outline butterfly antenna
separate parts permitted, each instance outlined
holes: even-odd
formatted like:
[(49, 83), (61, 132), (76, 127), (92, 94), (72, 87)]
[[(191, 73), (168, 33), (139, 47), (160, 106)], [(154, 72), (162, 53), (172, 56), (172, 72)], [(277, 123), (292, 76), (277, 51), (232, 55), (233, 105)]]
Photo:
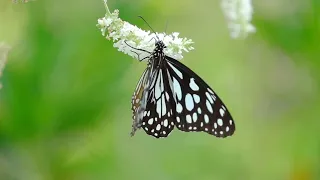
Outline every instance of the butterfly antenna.
[(160, 40), (156, 33), (153, 29), (148, 23), (142, 16), (137, 16), (140, 18), (144, 21), (153, 32), (156, 36), (158, 40)]

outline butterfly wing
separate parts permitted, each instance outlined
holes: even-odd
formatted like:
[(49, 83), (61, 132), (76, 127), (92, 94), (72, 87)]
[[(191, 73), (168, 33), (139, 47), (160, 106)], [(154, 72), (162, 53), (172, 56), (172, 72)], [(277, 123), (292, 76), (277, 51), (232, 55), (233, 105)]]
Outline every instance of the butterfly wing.
[(140, 114), (143, 113), (144, 109), (143, 103), (145, 100), (144, 98), (147, 93), (147, 92), (145, 89), (147, 85), (150, 74), (150, 67), (147, 67), (144, 71), (140, 78), (138, 82), (135, 90), (132, 96), (131, 108), (132, 112), (132, 116), (133, 122), (131, 135), (133, 136), (136, 130), (140, 128), (141, 126), (141, 120), (142, 118)]
[(146, 108), (143, 114), (142, 127), (146, 133), (153, 136), (157, 138), (162, 137), (167, 137), (174, 128), (175, 116), (175, 106), (173, 97), (172, 92), (170, 86), (170, 80), (168, 75), (167, 70), (166, 64), (162, 64), (162, 66), (156, 68), (152, 75), (152, 81), (150, 84), (147, 101), (146, 104)]
[(131, 108), (132, 112), (133, 113), (132, 118), (135, 119), (135, 113), (137, 109), (140, 105), (140, 101), (143, 93), (143, 91), (145, 87), (144, 88), (144, 83), (143, 83), (145, 80), (148, 69), (145, 69), (138, 82), (135, 90), (132, 96), (132, 101), (131, 106), (132, 104)]
[(172, 58), (166, 56), (168, 66), (168, 70), (170, 74), (172, 79), (172, 83), (173, 95), (175, 99), (175, 114), (176, 116), (175, 123), (178, 129), (182, 131), (203, 131), (213, 135), (217, 137), (225, 137), (230, 136), (234, 133), (235, 129), (235, 125), (230, 113), (224, 104), (214, 91), (196, 74), (190, 69), (178, 61)]

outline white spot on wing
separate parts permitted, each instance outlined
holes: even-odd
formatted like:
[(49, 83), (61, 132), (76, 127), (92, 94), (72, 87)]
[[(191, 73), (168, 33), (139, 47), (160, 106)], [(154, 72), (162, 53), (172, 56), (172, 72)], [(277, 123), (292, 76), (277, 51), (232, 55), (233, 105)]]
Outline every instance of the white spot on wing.
[(174, 92), (177, 96), (179, 101), (180, 99), (181, 101), (182, 96), (182, 92), (181, 87), (179, 83), (176, 79), (177, 78), (173, 78), (173, 86)]
[(222, 117), (223, 117), (225, 113), (224, 109), (222, 108), (221, 107), (219, 111), (221, 116)]
[(206, 101), (206, 105), (209, 112), (213, 113), (213, 109), (212, 109), (211, 105), (207, 99)]
[(222, 119), (218, 118), (220, 119), (217, 119), (217, 122), (220, 127), (221, 125), (222, 127), (223, 123)]
[(156, 130), (159, 131), (161, 127), (161, 125), (159, 123), (156, 127)]
[(185, 103), (187, 110), (191, 111), (194, 107), (194, 104), (193, 99), (191, 95), (191, 94), (188, 93), (185, 97)]
[(168, 120), (166, 118), (164, 121), (164, 126), (167, 127), (168, 125)]
[(210, 93), (214, 95), (214, 92), (209, 88), (206, 89), (210, 92)]
[(194, 91), (198, 91), (199, 89), (198, 85), (195, 83), (194, 78), (191, 78), (190, 81), (189, 85), (192, 90)]
[(173, 70), (180, 78), (181, 79), (183, 79), (183, 76), (181, 72), (177, 69), (170, 63), (168, 63)]
[(200, 96), (196, 94), (193, 94), (194, 101), (197, 103), (201, 102), (200, 101)]
[(213, 99), (207, 91), (206, 93), (205, 93), (207, 98), (210, 102), (212, 105), (214, 103)]
[(186, 115), (186, 119), (187, 123), (192, 123), (192, 120), (191, 115), (187, 114), (189, 115)]
[(159, 99), (158, 101), (157, 99), (156, 110), (158, 114), (160, 118), (161, 115), (161, 99)]
[(152, 118), (148, 120), (148, 124), (151, 125), (153, 124), (153, 118)]
[(168, 102), (169, 100), (169, 96), (168, 92), (164, 93), (166, 94), (166, 98)]
[(211, 95), (211, 96), (214, 100), (215, 101), (216, 100), (216, 96), (215, 95)]
[(200, 115), (202, 112), (200, 107), (199, 106), (197, 110)]
[(162, 104), (161, 102), (162, 107), (161, 105), (162, 111), (162, 115), (163, 117), (166, 113), (166, 104), (164, 95), (163, 94), (161, 98)]
[(176, 111), (179, 113), (181, 113), (183, 109), (181, 104), (179, 102), (176, 106)]
[(194, 123), (195, 121), (196, 123), (198, 116), (197, 118), (197, 114), (198, 113), (194, 112), (192, 118)]
[(205, 123), (209, 124), (207, 123), (209, 123), (209, 118), (207, 114), (205, 114), (204, 117)]
[(158, 75), (155, 87), (155, 97), (157, 100), (160, 96), (162, 92), (163, 85), (164, 85), (162, 81), (162, 70), (160, 69), (159, 75)]
[(177, 115), (176, 120), (179, 124), (180, 120), (180, 119)]

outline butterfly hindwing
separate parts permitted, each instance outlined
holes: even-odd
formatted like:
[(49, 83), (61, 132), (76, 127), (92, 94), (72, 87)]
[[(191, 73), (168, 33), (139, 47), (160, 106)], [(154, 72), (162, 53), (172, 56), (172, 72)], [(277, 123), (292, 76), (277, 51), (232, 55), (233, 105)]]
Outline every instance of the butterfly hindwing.
[(150, 69), (152, 69), (148, 66), (144, 71), (140, 78), (138, 82), (135, 90), (132, 97), (131, 107), (132, 113), (132, 120), (133, 120), (131, 136), (132, 136), (136, 133), (134, 132), (141, 127), (142, 113), (144, 112), (145, 106), (144, 104), (146, 100), (147, 93), (146, 88), (148, 85), (148, 81), (150, 78)]
[(139, 80), (139, 82), (138, 82), (135, 90), (132, 96), (132, 98), (131, 109), (133, 113), (132, 118), (135, 119), (136, 113), (137, 108), (140, 106), (140, 103), (145, 86), (144, 82), (147, 76), (146, 76), (148, 69), (149, 68), (145, 69)]
[(172, 58), (165, 56), (168, 66), (168, 70), (170, 74), (172, 79), (173, 93), (174, 98), (176, 99), (175, 104), (176, 116), (175, 123), (178, 129), (186, 132), (191, 131), (203, 131), (213, 135), (217, 137), (225, 137), (230, 136), (234, 133), (235, 129), (235, 125), (233, 120), (229, 112), (224, 104), (214, 91), (196, 74), (190, 69), (178, 61)]

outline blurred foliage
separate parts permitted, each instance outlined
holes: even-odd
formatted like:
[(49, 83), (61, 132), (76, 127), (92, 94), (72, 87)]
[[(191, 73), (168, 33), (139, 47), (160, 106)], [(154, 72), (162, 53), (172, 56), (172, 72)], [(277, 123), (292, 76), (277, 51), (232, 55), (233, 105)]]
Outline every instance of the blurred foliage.
[(113, 48), (112, 43), (103, 38), (96, 27), (97, 19), (105, 15), (102, 1), (39, 1), (18, 4), (7, 1), (0, 1), (0, 41), (6, 42), (12, 47), (2, 79), (3, 87), (0, 91), (0, 180), (54, 180), (151, 179), (178, 179), (265, 180), (273, 179), (290, 180), (307, 180), (320, 179), (320, 151), (319, 114), (320, 100), (318, 84), (320, 77), (320, 4), (318, 0), (294, 1), (284, 0), (254, 1), (255, 12), (253, 23), (257, 28), (257, 33), (250, 36), (245, 40), (234, 40), (230, 38), (218, 1), (168, 1), (129, 0), (109, 1), (110, 9), (120, 9), (120, 18), (147, 30), (147, 25), (136, 16), (141, 15), (158, 31), (164, 31), (168, 19), (168, 32), (175, 31), (195, 41), (195, 51), (186, 54), (183, 62), (205, 79), (223, 99), (232, 113), (237, 126), (237, 131), (233, 137), (219, 140), (204, 133), (185, 133), (175, 130), (167, 139), (155, 139), (140, 131), (132, 139), (129, 135), (132, 123), (130, 105), (132, 92), (146, 64), (135, 61)]

